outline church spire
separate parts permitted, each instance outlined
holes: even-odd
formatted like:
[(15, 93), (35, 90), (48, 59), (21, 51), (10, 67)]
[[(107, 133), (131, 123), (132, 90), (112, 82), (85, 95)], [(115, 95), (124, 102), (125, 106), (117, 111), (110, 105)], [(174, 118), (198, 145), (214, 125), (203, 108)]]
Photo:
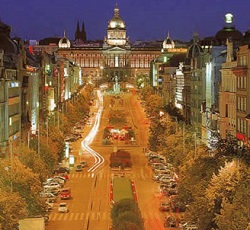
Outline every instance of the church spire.
[(87, 40), (85, 28), (84, 19), (82, 23), (81, 37), (83, 41), (86, 41)]
[(81, 39), (80, 38), (80, 30), (79, 21), (78, 19), (77, 26), (75, 34), (75, 40)]

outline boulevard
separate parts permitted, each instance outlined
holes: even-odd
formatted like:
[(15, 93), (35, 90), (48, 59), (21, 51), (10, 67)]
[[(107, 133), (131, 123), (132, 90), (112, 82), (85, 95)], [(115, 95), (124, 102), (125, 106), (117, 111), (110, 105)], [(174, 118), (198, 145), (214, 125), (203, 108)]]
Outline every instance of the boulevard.
[[(73, 167), (65, 187), (71, 187), (72, 199), (65, 201), (69, 207), (69, 213), (58, 213), (57, 208), (60, 202), (59, 198), (54, 205), (47, 228), (49, 230), (102, 230), (111, 229), (112, 225), (110, 217), (111, 206), (109, 197), (110, 193), (109, 187), (111, 179), (122, 174), (126, 177), (134, 180), (135, 184), (139, 207), (141, 211), (144, 221), (145, 230), (161, 230), (166, 229), (163, 224), (166, 213), (159, 212), (159, 204), (162, 199), (158, 190), (158, 184), (152, 180), (153, 174), (143, 150), (147, 147), (147, 143), (149, 134), (149, 124), (144, 121), (147, 120), (146, 115), (137, 94), (130, 93), (120, 94), (112, 106), (109, 101), (113, 95), (104, 95), (103, 108), (99, 128), (90, 146), (93, 150), (101, 155), (105, 161), (100, 167), (93, 171), (89, 170), (95, 162), (94, 157), (85, 150), (82, 150), (82, 142), (92, 129), (98, 108), (97, 104), (94, 104), (91, 109), (91, 116), (92, 124), (85, 127), (82, 133), (83, 138), (69, 144), (72, 149), (71, 154), (75, 156), (75, 166), (81, 161), (88, 161), (89, 167), (80, 172), (75, 172)], [(112, 141), (110, 145), (102, 145), (103, 130), (109, 125), (108, 116), (110, 107), (117, 109), (124, 109), (127, 113), (128, 121), (134, 130), (135, 134), (135, 141), (127, 143), (123, 140), (116, 139)], [(131, 170), (127, 171), (112, 171), (109, 166), (109, 158), (114, 149), (122, 149), (130, 152), (133, 166)]]

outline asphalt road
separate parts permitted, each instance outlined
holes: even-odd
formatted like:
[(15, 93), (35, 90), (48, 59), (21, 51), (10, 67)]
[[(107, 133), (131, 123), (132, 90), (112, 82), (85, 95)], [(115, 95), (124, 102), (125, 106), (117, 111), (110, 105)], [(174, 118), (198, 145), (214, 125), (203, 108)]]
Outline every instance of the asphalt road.
[[(125, 149), (131, 153), (133, 166), (131, 171), (125, 171), (125, 176), (134, 180), (138, 199), (138, 203), (144, 220), (146, 230), (159, 230), (168, 229), (163, 227), (164, 218), (166, 214), (159, 211), (159, 204), (163, 198), (160, 195), (158, 191), (158, 184), (152, 180), (152, 169), (148, 166), (146, 157), (143, 152), (143, 148), (147, 147), (148, 133), (149, 124), (143, 109), (140, 104), (137, 94), (127, 93), (114, 100), (115, 102), (111, 107), (110, 100), (110, 95), (104, 96), (104, 108), (100, 125), (99, 130), (90, 147), (100, 154), (105, 158), (105, 163), (98, 169), (94, 172), (88, 172), (87, 167), (81, 172), (75, 172), (73, 168), (69, 176), (69, 180), (65, 186), (71, 187), (72, 195), (73, 199), (65, 201), (69, 207), (69, 213), (58, 213), (57, 209), (60, 199), (54, 205), (54, 209), (50, 215), (50, 220), (46, 229), (51, 230), (106, 230), (110, 229), (111, 223), (110, 214), (109, 189), (111, 177), (118, 176), (120, 172), (110, 170), (109, 165), (109, 157), (115, 148), (120, 149)], [(112, 145), (102, 145), (102, 137), (104, 128), (109, 125), (108, 121), (109, 115), (109, 110), (112, 109), (124, 109), (127, 113), (128, 126), (132, 126), (135, 132), (136, 140), (134, 143), (126, 143), (120, 140), (113, 140)], [(90, 166), (95, 163), (93, 157), (85, 151), (79, 157), (79, 151), (81, 148), (81, 140), (71, 143), (73, 150), (71, 153), (75, 155), (77, 163), (83, 160), (87, 160)], [(83, 131), (84, 138), (91, 129), (91, 125), (85, 127)], [(97, 109), (94, 104), (91, 113), (95, 113)]]

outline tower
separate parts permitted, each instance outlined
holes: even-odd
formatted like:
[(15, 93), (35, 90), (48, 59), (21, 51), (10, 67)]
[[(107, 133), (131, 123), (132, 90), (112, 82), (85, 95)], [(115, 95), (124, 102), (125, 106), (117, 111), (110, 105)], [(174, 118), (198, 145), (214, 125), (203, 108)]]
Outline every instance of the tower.
[(86, 41), (86, 34), (84, 22), (82, 22), (82, 28), (80, 31), (80, 24), (78, 19), (77, 26), (75, 34), (75, 41), (87, 42)]
[(87, 41), (86, 33), (85, 28), (84, 22), (83, 20), (82, 25), (81, 36), (81, 40), (85, 42)]
[(126, 36), (126, 27), (125, 23), (122, 19), (119, 14), (119, 9), (117, 3), (114, 9), (114, 13), (113, 17), (108, 23), (107, 33), (107, 37), (105, 37), (105, 42), (110, 46), (124, 46), (128, 44), (128, 39)]
[(77, 26), (75, 34), (75, 40), (80, 40), (81, 39), (80, 30), (79, 21), (78, 19)]

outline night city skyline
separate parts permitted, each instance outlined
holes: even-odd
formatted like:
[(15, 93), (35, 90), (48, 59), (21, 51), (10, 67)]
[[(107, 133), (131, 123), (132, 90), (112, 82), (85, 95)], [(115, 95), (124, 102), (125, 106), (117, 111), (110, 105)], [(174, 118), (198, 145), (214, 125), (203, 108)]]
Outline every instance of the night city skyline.
[(65, 29), (67, 38), (73, 40), (74, 38), (77, 22), (79, 19), (80, 25), (84, 22), (88, 40), (103, 39), (106, 34), (106, 29), (109, 21), (112, 17), (115, 4), (118, 3), (121, 18), (125, 21), (128, 35), (131, 41), (138, 40), (162, 40), (166, 38), (168, 31), (173, 39), (179, 39), (185, 41), (189, 41), (195, 32), (201, 37), (214, 36), (225, 25), (224, 20), (225, 14), (231, 12), (234, 16), (234, 24), (236, 28), (243, 33), (250, 28), (250, 15), (248, 11), (250, 6), (250, 2), (242, 0), (237, 1), (231, 0), (225, 2), (218, 0), (206, 0), (194, 1), (190, 0), (170, 1), (151, 0), (123, 1), (114, 0), (106, 2), (101, 0), (89, 1), (82, 1), (76, 0), (64, 2), (56, 0), (50, 1), (46, 0), (42, 1), (24, 1), (21, 5), (14, 1), (1, 0), (0, 17), (1, 21), (11, 26), (12, 30), (11, 35), (12, 37), (16, 36), (28, 40), (34, 39), (39, 40), (48, 37), (62, 37)]

